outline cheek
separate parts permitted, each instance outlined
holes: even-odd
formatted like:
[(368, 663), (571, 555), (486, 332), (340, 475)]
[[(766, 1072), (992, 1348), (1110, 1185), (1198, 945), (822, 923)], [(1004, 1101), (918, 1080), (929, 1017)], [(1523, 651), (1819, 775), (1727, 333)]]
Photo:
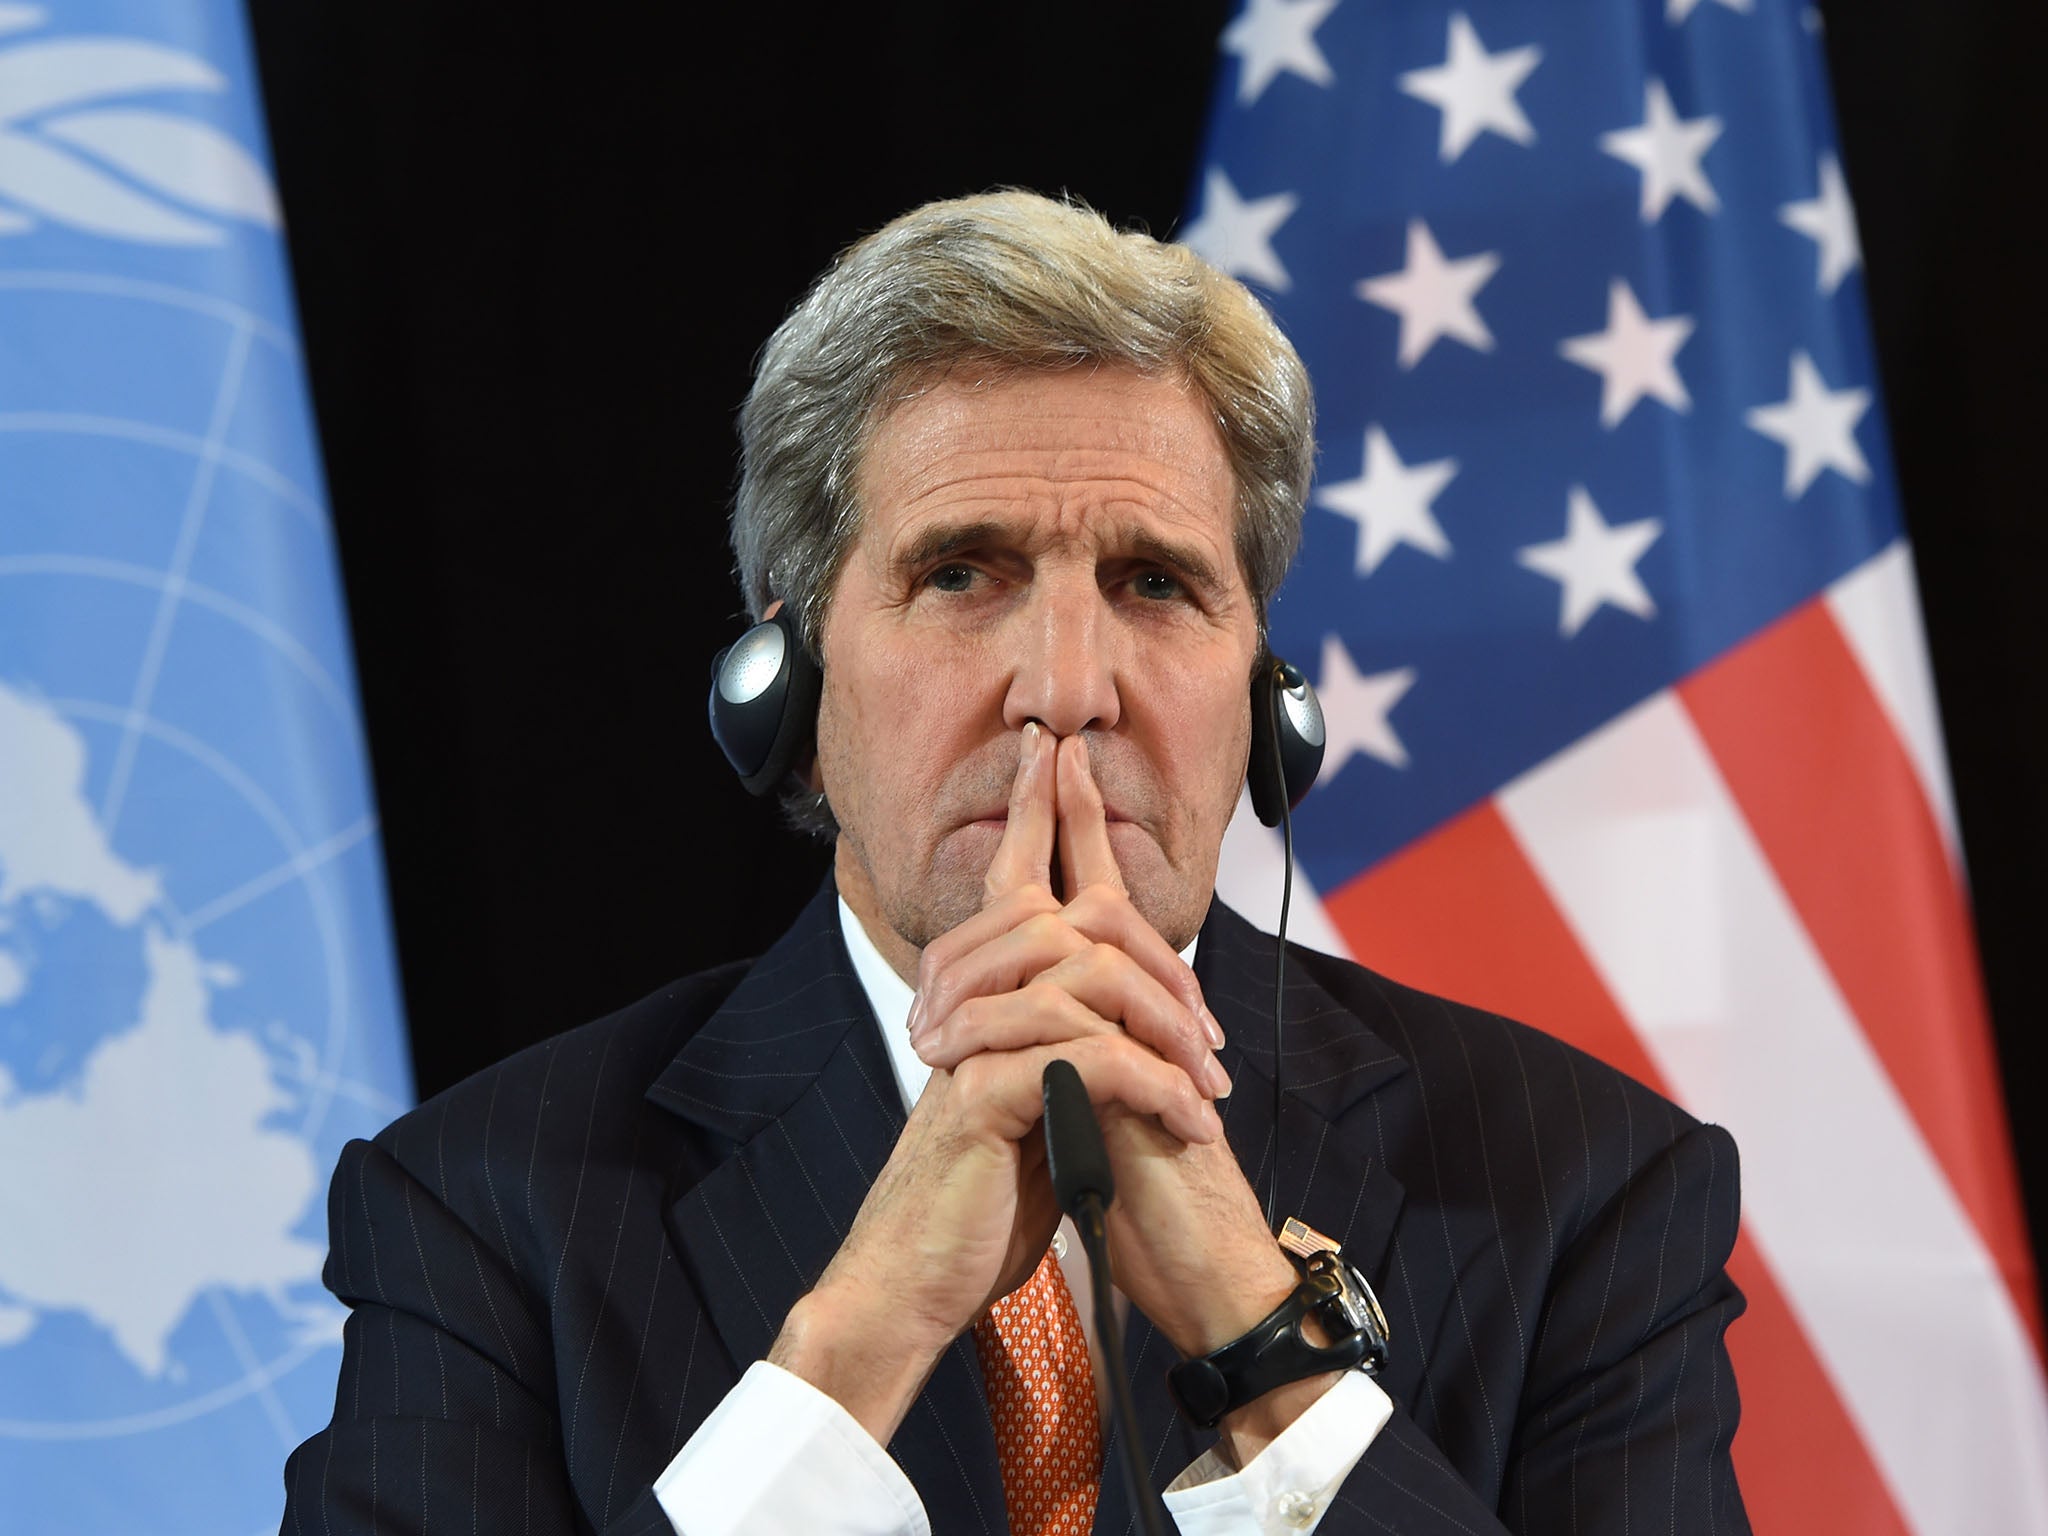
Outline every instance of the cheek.
[(1218, 800), (1233, 806), (1243, 774), (1250, 741), (1248, 688), (1238, 688), (1212, 674), (1205, 677), (1182, 679), (1183, 686), (1172, 690), (1160, 689), (1170, 774), (1190, 802), (1189, 809), (1206, 808)]
[(906, 822), (902, 807), (930, 800), (931, 785), (944, 777), (950, 723), (958, 714), (946, 671), (931, 666), (883, 665), (859, 669), (856, 676), (844, 668), (828, 673), (819, 719), (819, 760), (826, 790), (844, 825), (870, 807), (879, 813), (868, 833), (885, 837)]

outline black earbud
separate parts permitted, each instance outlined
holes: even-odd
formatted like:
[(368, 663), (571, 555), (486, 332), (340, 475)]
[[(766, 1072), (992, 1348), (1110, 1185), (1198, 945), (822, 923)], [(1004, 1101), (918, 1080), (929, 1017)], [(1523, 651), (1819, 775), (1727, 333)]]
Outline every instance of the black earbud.
[(792, 610), (786, 607), (758, 623), (715, 658), (708, 710), (712, 734), (749, 793), (759, 796), (774, 792), (811, 752), (821, 685), (821, 672), (803, 647)]
[[(711, 732), (747, 790), (754, 795), (772, 794), (812, 750), (821, 681), (820, 669), (803, 648), (793, 612), (787, 607), (759, 622), (715, 658), (708, 707)], [(1252, 744), (1247, 775), (1254, 812), (1266, 827), (1279, 826), (1283, 812), (1298, 804), (1314, 783), (1324, 755), (1326, 735), (1320, 704), (1305, 676), (1294, 666), (1271, 656), (1259, 668), (1251, 684)]]
[(1251, 685), (1252, 741), (1246, 776), (1253, 809), (1260, 822), (1269, 828), (1280, 825), (1283, 813), (1298, 805), (1316, 781), (1326, 749), (1326, 726), (1317, 694), (1298, 668), (1269, 654), (1256, 672)]

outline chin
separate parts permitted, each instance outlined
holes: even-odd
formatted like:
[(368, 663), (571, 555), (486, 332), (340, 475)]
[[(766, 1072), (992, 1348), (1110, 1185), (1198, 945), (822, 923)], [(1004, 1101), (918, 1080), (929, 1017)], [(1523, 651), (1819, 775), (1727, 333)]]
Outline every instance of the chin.
[(919, 950), (982, 910), (987, 874), (1003, 831), (1000, 823), (973, 823), (950, 832), (934, 849), (922, 878), (880, 893), (892, 927)]
[[(1207, 915), (1211, 889), (1192, 890), (1184, 873), (1174, 867), (1153, 839), (1132, 823), (1115, 823), (1110, 828), (1111, 840), (1133, 907), (1179, 951), (1193, 939)], [(1117, 836), (1122, 828), (1130, 828), (1129, 836)]]

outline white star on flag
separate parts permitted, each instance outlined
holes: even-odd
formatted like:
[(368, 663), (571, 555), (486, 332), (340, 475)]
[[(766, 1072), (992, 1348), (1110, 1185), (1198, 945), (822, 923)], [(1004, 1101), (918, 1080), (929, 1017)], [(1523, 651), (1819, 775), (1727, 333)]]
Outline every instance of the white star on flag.
[(1822, 156), (1818, 168), (1819, 193), (1814, 199), (1784, 204), (1779, 211), (1780, 222), (1817, 242), (1819, 258), (1818, 292), (1830, 296), (1848, 273), (1861, 264), (1861, 254), (1853, 207), (1839, 161), (1832, 152)]
[[(1683, 24), (1703, 0), (1667, 0), (1667, 20), (1673, 25)], [(1738, 13), (1749, 13), (1752, 8), (1752, 0), (1718, 0), (1727, 8)]]
[(1524, 147), (1535, 141), (1535, 131), (1516, 100), (1515, 91), (1540, 62), (1542, 49), (1532, 44), (1489, 55), (1467, 17), (1461, 11), (1450, 16), (1446, 61), (1440, 66), (1410, 70), (1399, 77), (1400, 90), (1441, 110), (1440, 157), (1444, 163), (1454, 162), (1481, 132), (1490, 130)]
[(1356, 561), (1358, 575), (1368, 577), (1397, 545), (1405, 543), (1440, 559), (1451, 555), (1451, 546), (1433, 513), (1431, 503), (1456, 475), (1459, 466), (1452, 458), (1414, 466), (1404, 466), (1383, 429), (1373, 424), (1366, 432), (1361, 477), (1321, 488), (1313, 498), (1316, 503), (1349, 518), (1358, 525)]
[(1274, 234), (1299, 206), (1298, 196), (1288, 191), (1249, 200), (1243, 199), (1222, 169), (1212, 167), (1206, 172), (1202, 213), (1182, 231), (1179, 240), (1220, 270), (1259, 283), (1275, 293), (1289, 290), (1292, 279), (1270, 244)]
[(1645, 619), (1655, 616), (1656, 607), (1633, 568), (1661, 532), (1661, 522), (1652, 518), (1616, 526), (1607, 525), (1585, 488), (1575, 485), (1569, 493), (1567, 531), (1562, 539), (1526, 547), (1517, 552), (1517, 563), (1561, 583), (1560, 635), (1573, 637), (1604, 603)]
[(1675, 355), (1694, 331), (1694, 319), (1680, 314), (1652, 321), (1645, 315), (1626, 280), (1611, 280), (1606, 330), (1563, 340), (1559, 347), (1563, 357), (1603, 376), (1601, 423), (1613, 429), (1646, 394), (1683, 413), (1690, 408), (1690, 396), (1675, 366)]
[(1682, 196), (1709, 215), (1719, 212), (1718, 198), (1701, 165), (1701, 158), (1724, 131), (1720, 118), (1711, 116), (1690, 120), (1679, 120), (1664, 84), (1653, 76), (1646, 88), (1645, 121), (1637, 128), (1603, 133), (1599, 142), (1603, 151), (1636, 167), (1642, 175), (1640, 214), (1645, 223), (1655, 223), (1674, 196)]
[(1413, 667), (1361, 675), (1339, 636), (1329, 632), (1324, 639), (1320, 674), (1314, 683), (1326, 723), (1327, 749), (1319, 780), (1332, 780), (1354, 755), (1363, 753), (1398, 769), (1408, 766), (1408, 753), (1388, 720), (1389, 713), (1416, 681)]
[(1872, 391), (1860, 387), (1829, 392), (1809, 354), (1798, 350), (1791, 359), (1788, 399), (1777, 405), (1753, 408), (1744, 414), (1748, 426), (1780, 443), (1787, 451), (1785, 482), (1786, 497), (1797, 500), (1824, 469), (1834, 469), (1858, 485), (1870, 481), (1870, 468), (1854, 438), (1854, 428), (1872, 404)]
[(1256, 102), (1269, 84), (1282, 72), (1292, 72), (1318, 85), (1327, 86), (1335, 80), (1334, 72), (1313, 38), (1313, 34), (1336, 5), (1338, 0), (1252, 0), (1242, 15), (1221, 35), (1220, 48), (1240, 58), (1237, 100), (1246, 107)]
[(1404, 269), (1357, 283), (1358, 297), (1401, 316), (1397, 361), (1403, 369), (1411, 368), (1445, 335), (1481, 351), (1492, 351), (1495, 339), (1472, 303), (1475, 295), (1501, 266), (1499, 253), (1485, 253), (1447, 261), (1422, 219), (1409, 221)]

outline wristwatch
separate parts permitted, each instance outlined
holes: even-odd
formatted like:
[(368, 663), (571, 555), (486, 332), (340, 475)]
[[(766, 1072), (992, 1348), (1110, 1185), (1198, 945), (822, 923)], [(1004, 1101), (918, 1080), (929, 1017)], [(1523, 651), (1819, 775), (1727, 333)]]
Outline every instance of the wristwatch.
[[(1199, 1427), (1212, 1428), (1231, 1411), (1277, 1387), (1327, 1371), (1357, 1368), (1376, 1376), (1388, 1359), (1388, 1329), (1384, 1314), (1366, 1278), (1345, 1259), (1337, 1242), (1295, 1218), (1288, 1218), (1277, 1241), (1303, 1271), (1301, 1283), (1273, 1312), (1243, 1335), (1208, 1354), (1183, 1361), (1169, 1370), (1169, 1386), (1182, 1414)], [(1301, 1326), (1314, 1316), (1332, 1340), (1327, 1346), (1310, 1343)]]

